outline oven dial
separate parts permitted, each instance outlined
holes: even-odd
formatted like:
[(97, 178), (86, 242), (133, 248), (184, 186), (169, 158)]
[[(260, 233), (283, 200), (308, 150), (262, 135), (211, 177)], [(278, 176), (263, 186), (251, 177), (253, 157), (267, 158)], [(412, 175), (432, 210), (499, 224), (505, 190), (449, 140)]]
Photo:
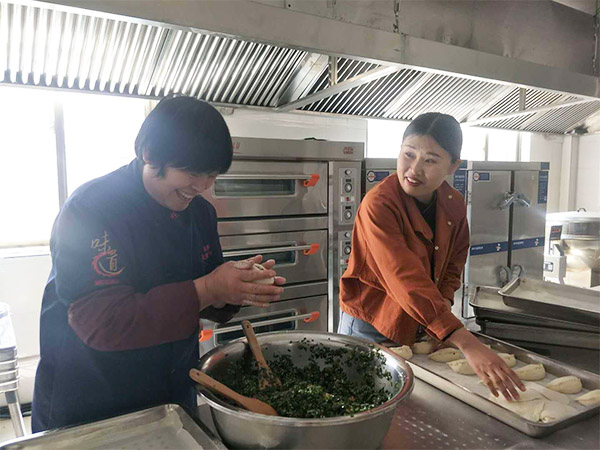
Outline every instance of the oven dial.
[(344, 216), (345, 220), (350, 220), (352, 218), (353, 214), (351, 210), (347, 210), (344, 212)]
[(344, 191), (348, 193), (352, 191), (353, 187), (351, 183), (346, 183), (344, 186)]
[(346, 238), (350, 238), (351, 236), (351, 232), (345, 232), (344, 235)]
[(348, 245), (346, 245), (343, 250), (343, 251), (345, 255), (349, 255), (351, 252), (351, 247)]

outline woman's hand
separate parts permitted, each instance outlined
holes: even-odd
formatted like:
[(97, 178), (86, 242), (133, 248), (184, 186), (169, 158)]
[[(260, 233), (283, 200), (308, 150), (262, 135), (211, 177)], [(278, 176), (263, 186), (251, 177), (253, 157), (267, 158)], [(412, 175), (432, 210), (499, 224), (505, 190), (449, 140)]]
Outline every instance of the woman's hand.
[[(253, 264), (262, 262), (262, 254), (245, 260), (226, 262), (207, 275), (193, 281), (202, 307), (213, 305), (217, 308), (225, 303), (244, 306), (268, 307), (271, 302), (279, 300), (280, 296), (284, 289), (279, 286), (285, 283), (285, 278), (278, 276), (272, 268), (275, 264), (275, 260), (269, 260), (264, 263), (265, 271), (253, 270)], [(256, 280), (272, 277), (276, 280), (274, 285), (265, 285), (252, 283)]]
[(496, 353), (486, 347), (464, 327), (454, 332), (447, 340), (458, 347), (465, 356), (469, 364), (484, 383), (497, 398), (499, 390), (508, 401), (520, 399), (516, 387), (525, 392), (525, 387), (522, 382), (518, 377)]

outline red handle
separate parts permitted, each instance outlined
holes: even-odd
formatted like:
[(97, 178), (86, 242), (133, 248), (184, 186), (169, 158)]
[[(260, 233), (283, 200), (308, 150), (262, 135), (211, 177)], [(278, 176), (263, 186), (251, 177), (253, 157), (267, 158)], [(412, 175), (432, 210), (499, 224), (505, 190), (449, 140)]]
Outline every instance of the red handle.
[(311, 179), (303, 181), (303, 186), (307, 187), (311, 187), (316, 185), (318, 182), (320, 178), (321, 177), (317, 174), (312, 174), (311, 173), (310, 178)]
[(310, 317), (306, 318), (303, 319), (304, 322), (309, 323), (316, 321), (320, 316), (320, 312), (316, 311), (313, 312), (309, 314), (311, 314)]
[(320, 247), (320, 245), (316, 243), (312, 243), (311, 245), (310, 243), (310, 248), (308, 249), (303, 250), (303, 254), (306, 255), (313, 255), (317, 253)]
[(211, 339), (213, 335), (213, 330), (211, 329), (207, 329), (205, 330), (201, 330), (199, 340), (199, 342), (205, 342)]

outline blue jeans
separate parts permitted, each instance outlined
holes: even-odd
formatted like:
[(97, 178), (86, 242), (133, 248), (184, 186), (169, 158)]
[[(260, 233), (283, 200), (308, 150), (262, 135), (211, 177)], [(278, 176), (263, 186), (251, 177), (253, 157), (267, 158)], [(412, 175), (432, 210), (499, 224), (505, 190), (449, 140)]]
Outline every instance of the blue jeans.
[(340, 320), (337, 333), (366, 339), (376, 343), (380, 343), (388, 339), (380, 333), (369, 323), (356, 318), (340, 310)]

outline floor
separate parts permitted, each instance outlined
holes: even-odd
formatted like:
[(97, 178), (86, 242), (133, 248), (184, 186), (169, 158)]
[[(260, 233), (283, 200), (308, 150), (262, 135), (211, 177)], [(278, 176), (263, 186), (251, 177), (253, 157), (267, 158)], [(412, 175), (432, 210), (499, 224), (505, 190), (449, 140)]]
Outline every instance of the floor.
[[(0, 422), (0, 448), (4, 442), (10, 440), (15, 439), (15, 433), (12, 425), (12, 421), (9, 419), (2, 419)], [(26, 433), (31, 435), (31, 416), (29, 416), (24, 418)]]

